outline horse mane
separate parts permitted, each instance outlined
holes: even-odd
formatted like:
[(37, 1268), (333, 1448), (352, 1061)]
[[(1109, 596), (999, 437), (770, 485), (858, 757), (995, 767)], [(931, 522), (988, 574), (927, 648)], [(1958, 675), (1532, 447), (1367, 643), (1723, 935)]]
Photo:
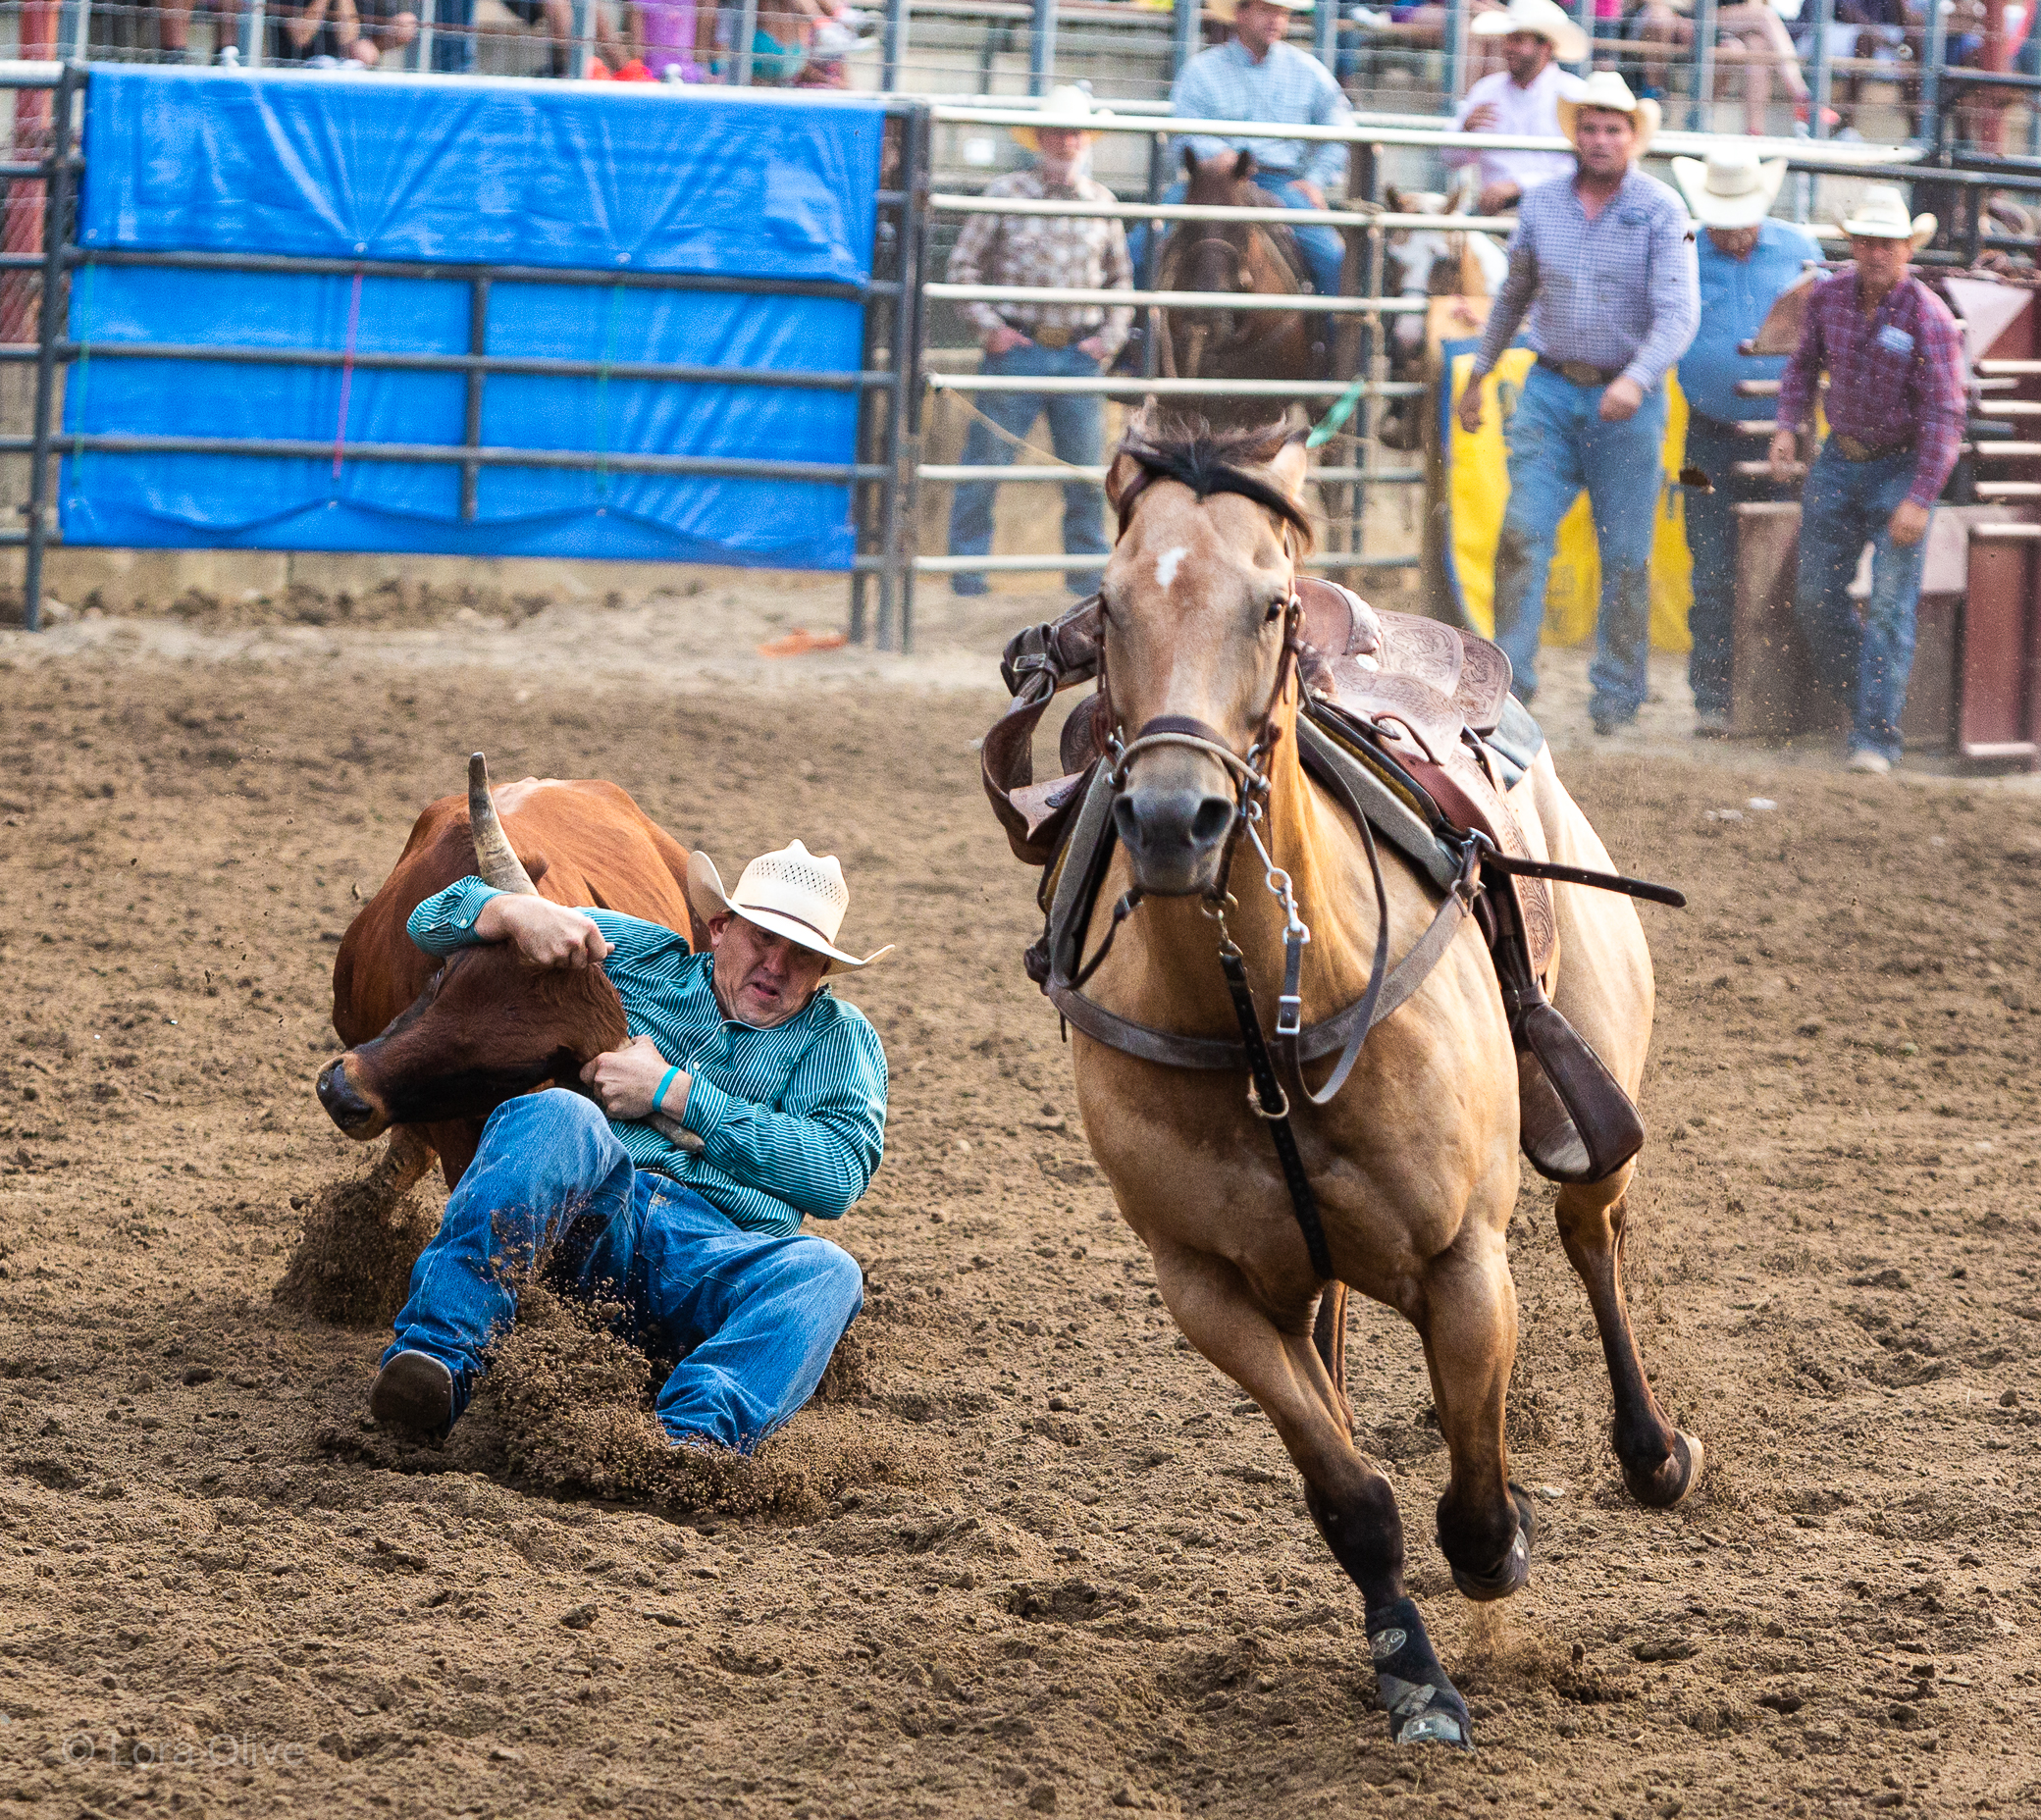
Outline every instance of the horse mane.
[(1117, 453), (1134, 461), (1143, 473), (1131, 484), (1120, 490), (1114, 499), (1121, 536), (1125, 534), (1134, 504), (1148, 483), (1158, 478), (1172, 479), (1189, 488), (1201, 502), (1214, 494), (1231, 493), (1265, 507), (1293, 530), (1306, 550), (1315, 543), (1314, 529), (1302, 507), (1246, 468), (1268, 464), (1299, 434), (1284, 424), (1227, 431), (1216, 430), (1199, 418), (1154, 429), (1127, 431)]

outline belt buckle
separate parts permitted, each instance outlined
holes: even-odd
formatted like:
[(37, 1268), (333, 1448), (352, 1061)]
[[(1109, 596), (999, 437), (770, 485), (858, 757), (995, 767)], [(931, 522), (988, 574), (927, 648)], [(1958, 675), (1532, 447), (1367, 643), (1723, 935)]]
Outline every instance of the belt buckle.
[(1600, 370), (1582, 361), (1561, 362), (1561, 372), (1571, 383), (1584, 388), (1603, 384)]
[(1867, 458), (1868, 446), (1858, 440), (1843, 433), (1837, 433), (1836, 439), (1840, 451), (1846, 459), (1860, 462)]
[(1061, 351), (1071, 344), (1073, 331), (1059, 327), (1037, 326), (1031, 336), (1037, 344), (1054, 351)]

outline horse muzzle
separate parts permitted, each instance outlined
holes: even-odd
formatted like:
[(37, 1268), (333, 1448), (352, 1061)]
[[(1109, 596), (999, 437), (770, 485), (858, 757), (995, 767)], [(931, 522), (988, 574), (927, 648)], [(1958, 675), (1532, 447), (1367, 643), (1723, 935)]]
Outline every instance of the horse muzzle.
[(1134, 885), (1146, 897), (1180, 897), (1208, 893), (1215, 888), (1236, 805), (1230, 796), (1191, 785), (1175, 786), (1159, 781), (1128, 790), (1114, 805), (1115, 831), (1130, 858)]
[(362, 1093), (349, 1076), (347, 1066), (349, 1056), (343, 1055), (328, 1066), (317, 1078), (316, 1091), (321, 1104), (342, 1133), (357, 1141), (367, 1141), (377, 1136), (389, 1126), (388, 1114)]

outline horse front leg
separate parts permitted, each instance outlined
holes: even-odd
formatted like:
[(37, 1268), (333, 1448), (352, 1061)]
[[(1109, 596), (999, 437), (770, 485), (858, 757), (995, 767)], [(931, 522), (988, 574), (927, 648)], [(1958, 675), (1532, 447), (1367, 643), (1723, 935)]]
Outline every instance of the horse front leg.
[(1515, 1299), (1501, 1227), (1468, 1220), (1450, 1248), (1424, 1267), (1418, 1320), (1441, 1430), (1449, 1449), (1450, 1477), (1438, 1507), (1438, 1535), (1457, 1586), (1470, 1599), (1485, 1601), (1507, 1597), (1528, 1581), (1534, 1521), (1529, 1495), (1508, 1482), (1503, 1419), (1516, 1336)]
[(1681, 1502), (1701, 1481), (1706, 1459), (1700, 1439), (1675, 1429), (1664, 1416), (1651, 1389), (1630, 1323), (1620, 1265), (1631, 1165), (1601, 1183), (1562, 1185), (1557, 1196), (1556, 1217), (1564, 1251), (1585, 1287), (1601, 1340), (1611, 1386), (1614, 1416), (1613, 1442), (1630, 1495), (1650, 1508), (1668, 1508)]
[[(1305, 1482), (1307, 1507), (1331, 1551), (1360, 1591), (1380, 1697), (1395, 1742), (1437, 1742), (1471, 1750), (1470, 1713), (1432, 1648), (1418, 1607), (1403, 1588), (1403, 1529), (1389, 1482), (1355, 1452), (1350, 1440), (1350, 1417), (1311, 1335), (1307, 1301), (1289, 1329), (1278, 1324), (1230, 1261), (1173, 1244), (1151, 1244), (1159, 1289), (1178, 1327), (1199, 1351), (1254, 1399), (1269, 1417)], [(1336, 1310), (1330, 1329), (1324, 1305), (1319, 1326), (1335, 1357)], [(1343, 1286), (1335, 1285), (1337, 1311), (1344, 1311)]]

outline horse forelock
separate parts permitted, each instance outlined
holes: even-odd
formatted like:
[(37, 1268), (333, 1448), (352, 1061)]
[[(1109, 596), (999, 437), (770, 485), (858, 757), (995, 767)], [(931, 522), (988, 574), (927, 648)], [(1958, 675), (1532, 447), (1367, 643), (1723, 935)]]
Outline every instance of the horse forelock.
[(1301, 547), (1309, 548), (1315, 540), (1310, 518), (1299, 504), (1246, 465), (1269, 463), (1293, 437), (1286, 427), (1223, 433), (1199, 426), (1174, 436), (1143, 440), (1129, 433), (1120, 450), (1142, 470), (1139, 482), (1123, 490), (1116, 501), (1121, 536), (1126, 535), (1136, 504), (1149, 484), (1158, 479), (1175, 480), (1190, 490), (1199, 503), (1217, 494), (1233, 494), (1267, 509), (1296, 534)]

